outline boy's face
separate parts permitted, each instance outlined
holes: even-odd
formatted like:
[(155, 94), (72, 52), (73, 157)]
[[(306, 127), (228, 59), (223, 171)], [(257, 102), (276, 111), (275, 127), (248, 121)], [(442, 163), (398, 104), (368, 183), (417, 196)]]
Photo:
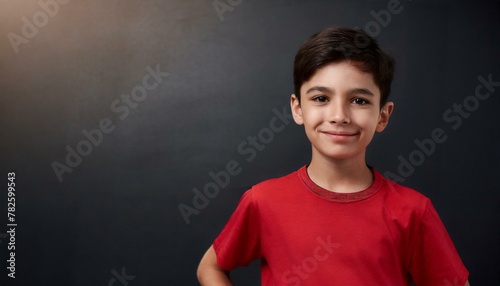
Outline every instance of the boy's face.
[(319, 155), (332, 159), (344, 159), (355, 158), (364, 159), (366, 147), (372, 139), (375, 131), (379, 132), (383, 131), (393, 110), (393, 102), (388, 102), (380, 109), (380, 91), (375, 83), (371, 74), (361, 72), (347, 60), (330, 64), (320, 69), (306, 82), (301, 86), (301, 98), (300, 103), (294, 94), (291, 98), (291, 108), (294, 119), (297, 124), (304, 125), (306, 134), (313, 147), (313, 156)]

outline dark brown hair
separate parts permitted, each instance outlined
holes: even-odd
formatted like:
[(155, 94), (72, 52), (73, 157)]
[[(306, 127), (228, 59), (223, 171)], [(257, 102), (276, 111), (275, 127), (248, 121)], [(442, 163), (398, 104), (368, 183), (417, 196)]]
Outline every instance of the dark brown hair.
[(296, 55), (294, 63), (294, 82), (295, 94), (300, 102), (300, 89), (303, 83), (309, 80), (315, 73), (319, 69), (331, 63), (347, 60), (351, 61), (360, 71), (372, 74), (375, 83), (380, 90), (381, 97), (380, 104), (381, 108), (386, 102), (390, 93), (391, 86), (394, 70), (394, 60), (390, 56), (380, 49), (377, 42), (365, 32), (359, 29), (353, 29), (342, 27), (332, 27), (323, 30), (313, 35), (301, 46)]

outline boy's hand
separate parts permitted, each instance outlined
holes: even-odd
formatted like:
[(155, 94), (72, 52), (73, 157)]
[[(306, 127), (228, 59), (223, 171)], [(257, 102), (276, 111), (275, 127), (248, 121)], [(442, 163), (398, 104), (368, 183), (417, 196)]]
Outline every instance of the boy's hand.
[(218, 266), (217, 261), (216, 255), (212, 245), (205, 254), (200, 262), (198, 267), (197, 274), (198, 280), (202, 286), (209, 286), (213, 285), (220, 286), (233, 286), (232, 282), (230, 281), (229, 272), (222, 269)]

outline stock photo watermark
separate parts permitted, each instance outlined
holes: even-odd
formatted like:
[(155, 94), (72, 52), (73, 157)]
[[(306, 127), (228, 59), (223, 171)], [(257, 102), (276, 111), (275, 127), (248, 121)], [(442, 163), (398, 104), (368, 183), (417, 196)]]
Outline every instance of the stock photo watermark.
[[(396, 15), (401, 13), (404, 8), (401, 4), (399, 0), (389, 0), (387, 3), (386, 9), (382, 9), (377, 12), (375, 10), (371, 10), (370, 13), (374, 20), (367, 22), (364, 27), (365, 32), (372, 37), (376, 37), (380, 34), (382, 27), (384, 28), (388, 26), (392, 19), (392, 15)], [(359, 28), (358, 26), (354, 28)]]
[(244, 1), (242, 0), (213, 0), (212, 4), (221, 22), (224, 21), (224, 14), (228, 12), (231, 12)]
[(322, 262), (327, 260), (333, 253), (335, 249), (340, 247), (340, 243), (334, 243), (331, 239), (331, 235), (328, 235), (325, 240), (323, 237), (317, 237), (316, 240), (317, 244), (312, 252), (310, 256), (306, 257), (298, 264), (293, 264), (291, 268), (283, 273), (282, 277), (282, 281), (288, 285), (292, 285), (299, 286), (304, 281), (308, 279), (317, 270), (319, 266)]
[[(387, 3), (386, 9), (382, 9), (378, 11), (372, 10), (369, 12), (373, 19), (369, 21), (364, 25), (363, 29), (368, 35), (375, 38), (381, 33), (382, 29), (387, 27), (391, 22), (393, 18), (392, 16), (400, 14), (404, 10), (403, 6), (399, 0), (389, 0)], [(370, 40), (364, 33), (360, 32), (355, 37), (355, 46), (360, 49), (366, 48)], [(356, 51), (352, 49), (343, 49), (344, 55), (348, 58)], [(362, 29), (357, 26), (355, 26), (355, 29)]]
[[(65, 147), (66, 153), (64, 164), (53, 160), (51, 166), (59, 182), (63, 182), (63, 175), (71, 172), (82, 163), (84, 157), (90, 156), (94, 148), (98, 147), (103, 142), (105, 134), (111, 134), (116, 128), (111, 118), (105, 117), (99, 121), (98, 127), (90, 130), (84, 129), (81, 132), (85, 139), (80, 140), (75, 147), (68, 145)], [(142, 101), (146, 99), (148, 95), (148, 91), (151, 91), (158, 87), (169, 74), (165, 72), (160, 71), (160, 67), (157, 63), (155, 70), (148, 65), (145, 69), (147, 73), (142, 80), (142, 84), (132, 88), (130, 94), (123, 94), (118, 98), (112, 101), (110, 107), (111, 112), (121, 120), (125, 120), (130, 115), (130, 109), (136, 109)]]
[(479, 82), (475, 88), (475, 93), (464, 98), (461, 103), (454, 103), (451, 108), (446, 109), (442, 115), (443, 123), (447, 123), (446, 127), (437, 127), (432, 130), (429, 137), (422, 139), (414, 139), (416, 147), (405, 156), (399, 154), (397, 158), (399, 163), (396, 174), (390, 171), (383, 172), (385, 177), (395, 182), (400, 183), (404, 182), (407, 178), (413, 174), (417, 167), (422, 165), (428, 157), (432, 156), (436, 150), (438, 145), (444, 143), (448, 138), (449, 129), (456, 132), (462, 125), (463, 121), (469, 118), (473, 112), (477, 111), (482, 101), (487, 100), (495, 91), (496, 87), (500, 87), (500, 81), (494, 81), (491, 73), (485, 77), (481, 75), (477, 77)]
[(118, 273), (115, 269), (111, 270), (111, 274), (114, 276), (109, 280), (108, 285), (109, 286), (117, 286), (116, 282), (118, 282), (121, 284), (117, 284), (125, 286), (129, 285), (129, 281), (130, 281), (134, 280), (136, 276), (128, 275), (127, 276), (125, 267), (122, 267), (121, 272), (122, 273)]
[(15, 238), (16, 233), (16, 229), (15, 227), (11, 227), (7, 232), (9, 239), (8, 247), (7, 248), (9, 251), (8, 259), (6, 260), (8, 264), (7, 268), (9, 272), (7, 276), (11, 278), (15, 278), (16, 270), (16, 251), (15, 253), (16, 247), (16, 236)]
[(15, 172), (8, 172), (7, 175), (8, 182), (7, 187), (7, 219), (8, 221), (6, 225), (8, 229), (6, 237), (9, 237), (8, 242), (7, 249), (9, 253), (7, 261), (8, 265), (7, 268), (9, 272), (7, 276), (11, 278), (15, 278), (16, 268), (16, 230), (17, 226), (16, 215), (16, 190), (15, 186), (16, 174)]
[(19, 51), (19, 46), (22, 44), (26, 44), (38, 34), (39, 30), (44, 27), (49, 23), (50, 19), (55, 17), (59, 13), (61, 6), (59, 5), (65, 5), (72, 0), (41, 0), (37, 2), (40, 8), (40, 9), (32, 15), (31, 19), (24, 17), (21, 18), (22, 25), (20, 35), (13, 32), (10, 32), (6, 35), (16, 55)]
[[(211, 170), (208, 174), (210, 181), (205, 184), (202, 192), (197, 188), (191, 189), (194, 195), (191, 204), (181, 203), (177, 206), (186, 224), (190, 224), (190, 215), (199, 215), (201, 210), (206, 208), (209, 204), (211, 199), (215, 199), (218, 195), (221, 189), (227, 187), (230, 182), (232, 177), (236, 176), (242, 172), (243, 168), (237, 159), (233, 159), (226, 162), (225, 169), (215, 172)], [(276, 134), (283, 131), (293, 120), (292, 114), (289, 111), (289, 106), (286, 105), (280, 110), (276, 108), (271, 109), (274, 115), (269, 121), (268, 125), (260, 129), (255, 136), (249, 136), (244, 140), (238, 144), (237, 149), (238, 154), (242, 155), (247, 163), (251, 163), (257, 156), (259, 152), (264, 150), (274, 139)]]

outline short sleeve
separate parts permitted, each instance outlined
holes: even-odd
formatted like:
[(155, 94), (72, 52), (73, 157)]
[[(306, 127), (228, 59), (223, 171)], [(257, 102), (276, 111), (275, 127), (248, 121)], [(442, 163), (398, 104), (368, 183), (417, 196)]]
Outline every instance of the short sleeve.
[(412, 253), (410, 264), (410, 273), (414, 281), (416, 286), (464, 286), (469, 274), (461, 260), (442, 222), (430, 201), (429, 200), (424, 212)]
[(254, 260), (261, 257), (260, 231), (258, 206), (254, 200), (252, 190), (248, 190), (241, 198), (236, 209), (219, 235), (215, 240), (213, 244), (217, 259), (218, 264), (220, 268), (230, 271), (237, 267), (245, 266)]

